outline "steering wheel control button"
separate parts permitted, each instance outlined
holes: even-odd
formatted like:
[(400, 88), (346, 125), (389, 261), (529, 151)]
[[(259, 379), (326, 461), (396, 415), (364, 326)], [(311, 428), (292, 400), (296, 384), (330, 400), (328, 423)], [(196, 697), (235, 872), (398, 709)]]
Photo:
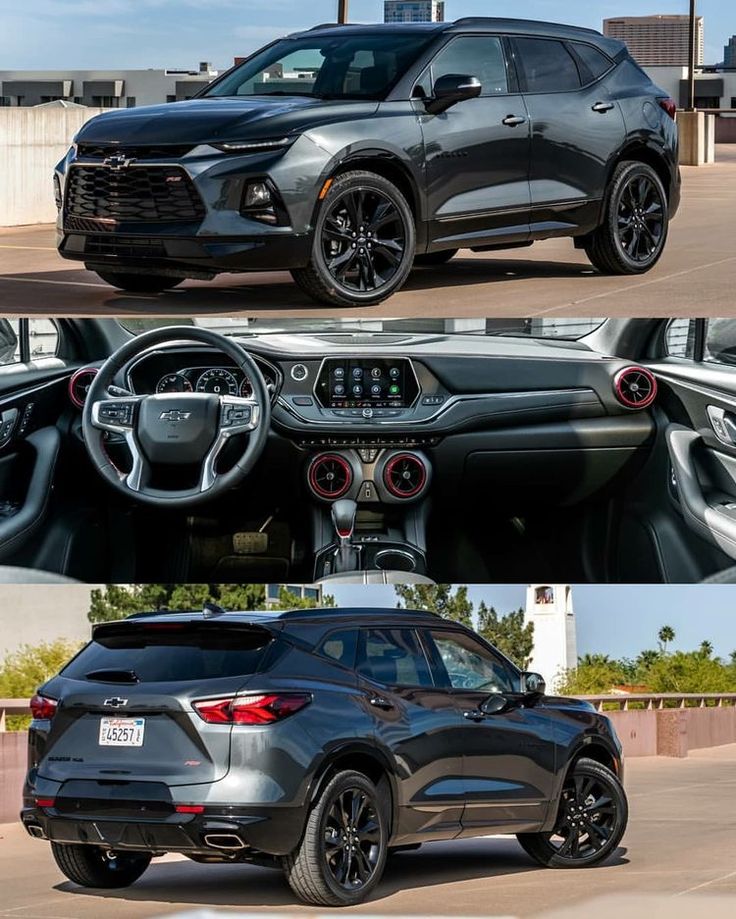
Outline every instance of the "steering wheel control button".
[(135, 402), (117, 401), (111, 402), (104, 402), (100, 403), (98, 411), (98, 417), (101, 422), (128, 427), (132, 425), (134, 416), (135, 406)]
[(251, 421), (251, 406), (245, 406), (225, 405), (223, 412), (222, 423), (222, 427), (237, 427), (249, 425)]

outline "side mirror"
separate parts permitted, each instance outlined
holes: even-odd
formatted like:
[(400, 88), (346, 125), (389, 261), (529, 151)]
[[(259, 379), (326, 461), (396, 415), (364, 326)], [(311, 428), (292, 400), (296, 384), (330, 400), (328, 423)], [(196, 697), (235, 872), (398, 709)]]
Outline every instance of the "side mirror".
[(437, 114), (445, 111), (457, 103), (480, 96), (482, 89), (482, 85), (479, 79), (473, 75), (455, 74), (447, 74), (437, 79), (433, 88), (433, 98), (426, 102), (427, 110), (433, 114)]
[(509, 704), (508, 699), (504, 696), (498, 693), (494, 693), (484, 700), (479, 707), (483, 715), (492, 715), (501, 713), (507, 709)]
[(522, 684), (525, 695), (542, 696), (546, 694), (546, 684), (544, 678), (539, 674), (535, 672), (526, 672), (522, 674)]

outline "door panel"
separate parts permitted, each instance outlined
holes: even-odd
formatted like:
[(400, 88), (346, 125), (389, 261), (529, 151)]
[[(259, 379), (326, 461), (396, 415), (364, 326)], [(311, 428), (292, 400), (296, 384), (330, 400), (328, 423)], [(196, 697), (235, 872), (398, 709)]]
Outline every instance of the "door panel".
[(441, 75), (457, 73), (478, 77), (483, 87), (481, 97), (458, 103), (439, 115), (427, 112), (424, 101), (416, 103), (424, 139), (428, 209), (430, 223), (430, 249), (441, 244), (462, 246), (479, 245), (502, 236), (514, 241), (525, 241), (528, 236), (529, 202), (529, 125), (522, 95), (513, 90), (513, 81), (508, 74), (501, 39), (491, 36), (460, 36), (443, 48), (433, 62), (428, 80), (432, 83)]
[(530, 175), (531, 231), (533, 235), (546, 237), (567, 234), (574, 228), (592, 229), (596, 224), (609, 173), (609, 164), (614, 153), (624, 144), (626, 131), (620, 106), (607, 89), (603, 80), (584, 88), (573, 88), (580, 82), (575, 61), (562, 42), (546, 39), (525, 39), (513, 40), (513, 54), (520, 76), (531, 127)]

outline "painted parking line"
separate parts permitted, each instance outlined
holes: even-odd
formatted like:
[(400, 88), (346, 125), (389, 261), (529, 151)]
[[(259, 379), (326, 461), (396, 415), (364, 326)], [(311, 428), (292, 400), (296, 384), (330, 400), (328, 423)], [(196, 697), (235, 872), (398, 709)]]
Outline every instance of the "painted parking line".
[(0, 244), (0, 249), (24, 250), (35, 251), (46, 251), (57, 252), (56, 247), (27, 246), (22, 245)]
[(45, 284), (78, 287), (89, 287), (105, 289), (110, 289), (110, 285), (102, 283), (54, 280), (48, 279), (26, 278), (0, 274), (0, 284), (4, 281), (9, 281), (21, 283), (28, 283)]

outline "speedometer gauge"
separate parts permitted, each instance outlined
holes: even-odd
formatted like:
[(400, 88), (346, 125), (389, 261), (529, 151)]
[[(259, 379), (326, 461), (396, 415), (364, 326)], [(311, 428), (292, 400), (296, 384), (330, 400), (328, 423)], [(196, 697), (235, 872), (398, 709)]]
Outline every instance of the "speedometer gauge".
[(220, 368), (213, 368), (203, 372), (198, 379), (196, 386), (196, 392), (202, 392), (213, 393), (219, 395), (230, 394), (228, 395), (238, 396), (238, 384), (236, 378), (230, 371)]
[(241, 383), (239, 393), (242, 398), (251, 398), (253, 395), (253, 389), (251, 381), (248, 377), (244, 377)]
[(192, 385), (190, 381), (180, 373), (173, 373), (162, 377), (158, 382), (156, 388), (156, 393), (165, 393), (188, 392), (192, 392)]

